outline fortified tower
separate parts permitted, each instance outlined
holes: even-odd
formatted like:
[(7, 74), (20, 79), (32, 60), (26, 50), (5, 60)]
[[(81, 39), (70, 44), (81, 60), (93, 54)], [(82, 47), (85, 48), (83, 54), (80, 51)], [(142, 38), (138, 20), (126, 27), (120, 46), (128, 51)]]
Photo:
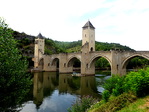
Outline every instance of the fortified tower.
[(35, 43), (34, 56), (34, 66), (36, 69), (39, 65), (39, 61), (42, 59), (44, 52), (44, 48), (45, 44), (43, 36), (42, 36), (40, 32), (39, 35), (38, 35), (36, 40), (35, 38)]
[(87, 44), (88, 44), (88, 52), (93, 51), (95, 51), (95, 27), (92, 25), (90, 21), (88, 21), (82, 28), (82, 46), (83, 46)]
[(81, 58), (82, 56), (81, 61), (81, 73), (82, 75), (86, 75), (90, 74), (90, 75), (94, 74), (95, 67), (93, 65), (92, 69), (90, 69), (89, 64), (91, 57), (91, 52), (94, 51), (95, 51), (95, 28), (91, 23), (89, 20), (82, 28), (82, 49), (81, 49), (82, 51)]

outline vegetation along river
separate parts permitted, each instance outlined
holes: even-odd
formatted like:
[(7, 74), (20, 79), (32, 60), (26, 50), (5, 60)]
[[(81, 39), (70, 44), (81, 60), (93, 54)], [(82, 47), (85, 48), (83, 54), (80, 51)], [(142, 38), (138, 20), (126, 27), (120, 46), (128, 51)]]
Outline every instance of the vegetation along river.
[(94, 76), (79, 77), (75, 77), (70, 74), (61, 74), (54, 72), (40, 72), (38, 73), (34, 73), (33, 78), (33, 86), (29, 95), (26, 102), (23, 105), (22, 103), (22, 108), (18, 108), (23, 110), (19, 111), (22, 112), (67, 112), (67, 109), (75, 102), (77, 98), (88, 95), (92, 96), (95, 98), (101, 98), (101, 94), (104, 89), (103, 90), (102, 85), (106, 79), (110, 77), (110, 75), (97, 74)]

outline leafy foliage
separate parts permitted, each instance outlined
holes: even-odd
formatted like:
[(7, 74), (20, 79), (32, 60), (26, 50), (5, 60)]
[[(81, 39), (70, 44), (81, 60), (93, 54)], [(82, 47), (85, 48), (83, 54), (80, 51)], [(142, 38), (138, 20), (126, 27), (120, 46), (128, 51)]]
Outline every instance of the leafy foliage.
[(126, 92), (127, 92), (131, 91), (135, 93), (136, 96), (140, 97), (145, 96), (149, 94), (149, 69), (148, 67), (145, 71), (145, 69), (141, 69), (137, 72), (131, 72), (127, 75), (125, 79), (125, 83), (124, 87)]
[(123, 93), (124, 92), (123, 87), (124, 77), (121, 77), (117, 75), (113, 75), (111, 78), (107, 79), (103, 87), (105, 88), (105, 91), (103, 93), (103, 100), (108, 101), (108, 99), (110, 96), (111, 95), (117, 96)]
[(136, 101), (137, 97), (132, 94), (126, 93), (124, 93), (115, 98), (110, 100), (109, 102), (101, 104), (97, 107), (93, 109), (89, 110), (89, 112), (117, 112), (117, 111), (122, 109), (122, 108), (126, 107), (133, 102)]
[[(111, 43), (97, 42), (95, 42), (95, 45), (96, 51), (109, 51), (113, 49), (116, 50), (124, 50), (128, 51), (132, 50), (133, 52), (133, 49), (129, 48), (130, 47), (119, 45), (121, 44)], [(78, 41), (68, 42), (64, 42), (54, 41), (57, 45), (58, 47), (63, 48), (64, 51), (69, 53), (72, 52), (80, 52), (81, 51), (81, 47), (82, 41), (80, 40)]]
[(119, 77), (121, 76), (112, 76), (111, 78), (107, 79), (107, 80), (104, 85), (105, 90), (102, 95), (104, 97), (102, 97), (104, 101), (108, 101), (111, 95), (116, 96), (118, 96), (124, 93), (124, 92), (128, 93), (132, 92), (134, 94), (139, 97), (145, 96), (149, 94), (149, 68), (145, 68), (147, 69), (141, 69), (137, 72), (131, 72), (129, 73), (125, 76)]
[(95, 45), (96, 51), (104, 51), (117, 50), (121, 50), (130, 51), (134, 51), (134, 50), (126, 46), (123, 46), (119, 44), (115, 43), (109, 43), (99, 42), (95, 42)]
[[(149, 65), (149, 60), (146, 59), (142, 57), (135, 57), (131, 59), (130, 60), (128, 63), (127, 68), (132, 69), (135, 68), (138, 69), (146, 67)], [(133, 67), (133, 68), (132, 68), (132, 67)]]
[(26, 59), (24, 59), (17, 48), (17, 43), (12, 36), (13, 31), (9, 28), (8, 28), (7, 24), (5, 24), (4, 20), (0, 18), (0, 92), (0, 111), (4, 111), (10, 108), (10, 109), (14, 107), (21, 102), (23, 98), (26, 94), (29, 91), (27, 91), (30, 86), (31, 82), (28, 74), (26, 74), (27, 68), (27, 63)]
[(82, 99), (78, 98), (74, 104), (73, 103), (72, 107), (68, 108), (68, 112), (85, 112), (89, 107), (97, 102), (97, 100), (90, 96), (83, 96)]
[(58, 46), (52, 39), (45, 39), (45, 54), (52, 54), (64, 52), (64, 49), (63, 48)]
[(110, 63), (104, 58), (102, 57), (100, 58), (96, 61), (95, 66), (96, 68), (105, 69), (109, 69), (110, 67)]

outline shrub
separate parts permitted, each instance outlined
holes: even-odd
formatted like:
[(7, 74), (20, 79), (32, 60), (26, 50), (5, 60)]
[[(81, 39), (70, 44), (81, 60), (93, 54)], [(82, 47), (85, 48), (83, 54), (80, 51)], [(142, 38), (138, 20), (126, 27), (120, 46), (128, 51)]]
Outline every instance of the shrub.
[(141, 69), (137, 72), (131, 72), (128, 74), (127, 75), (125, 79), (125, 83), (124, 87), (126, 92), (132, 91), (133, 92), (137, 95), (135, 96), (141, 97), (146, 95), (149, 94), (149, 68), (145, 69)]
[(105, 90), (102, 95), (102, 99), (106, 102), (107, 102), (110, 96), (110, 92), (107, 90)]
[(110, 97), (110, 95), (118, 96), (119, 95), (123, 93), (124, 91), (123, 86), (124, 78), (126, 77), (122, 76), (124, 77), (121, 77), (117, 75), (113, 75), (113, 76), (106, 80), (105, 84), (103, 86), (105, 90), (102, 95), (102, 97), (104, 101), (108, 101), (108, 97)]
[(131, 103), (135, 101), (137, 99), (136, 96), (132, 95), (134, 94), (128, 93), (124, 93), (122, 94), (106, 103), (105, 103), (101, 105), (98, 106), (100, 107), (93, 109), (95, 110), (91, 112), (115, 112), (122, 109), (123, 108), (127, 106)]
[(99, 100), (92, 98), (94, 97), (88, 96), (83, 96), (81, 100), (81, 98), (78, 98), (74, 104), (73, 103), (72, 107), (68, 108), (68, 112), (85, 112), (89, 107), (90, 109), (90, 106), (94, 104)]
[(145, 68), (147, 69), (141, 69), (137, 72), (131, 72), (129, 73), (125, 76), (119, 77), (121, 76), (113, 76), (107, 80), (106, 81), (103, 87), (105, 88), (105, 90), (102, 95), (102, 97), (104, 101), (108, 101), (108, 99), (111, 95), (116, 96), (118, 96), (125, 92), (127, 93), (129, 92), (133, 92), (136, 96), (141, 97), (145, 96), (149, 94), (149, 68)]

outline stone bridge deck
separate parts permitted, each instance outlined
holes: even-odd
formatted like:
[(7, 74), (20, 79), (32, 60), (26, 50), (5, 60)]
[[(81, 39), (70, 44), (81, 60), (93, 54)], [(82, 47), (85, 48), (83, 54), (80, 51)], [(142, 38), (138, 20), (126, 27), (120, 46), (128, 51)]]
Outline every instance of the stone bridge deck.
[[(48, 71), (56, 71), (57, 66), (59, 66), (59, 72), (62, 73), (72, 73), (73, 71), (73, 63), (75, 59), (76, 59), (80, 60), (81, 66), (81, 74), (88, 75), (96, 74), (95, 73), (95, 64), (96, 60), (100, 58), (101, 57), (105, 58), (110, 64), (111, 68), (111, 73), (114, 74), (118, 74), (122, 75), (126, 73), (126, 67), (129, 60), (137, 56), (142, 57), (143, 57), (149, 60), (149, 51), (117, 51), (111, 50), (113, 51), (98, 51), (86, 52), (68, 53), (64, 53), (48, 55), (43, 55), (41, 59), (39, 59), (39, 63), (42, 63), (38, 65), (40, 65), (40, 68), (43, 68), (43, 70)], [(40, 62), (40, 61), (44, 61), (42, 62)]]

